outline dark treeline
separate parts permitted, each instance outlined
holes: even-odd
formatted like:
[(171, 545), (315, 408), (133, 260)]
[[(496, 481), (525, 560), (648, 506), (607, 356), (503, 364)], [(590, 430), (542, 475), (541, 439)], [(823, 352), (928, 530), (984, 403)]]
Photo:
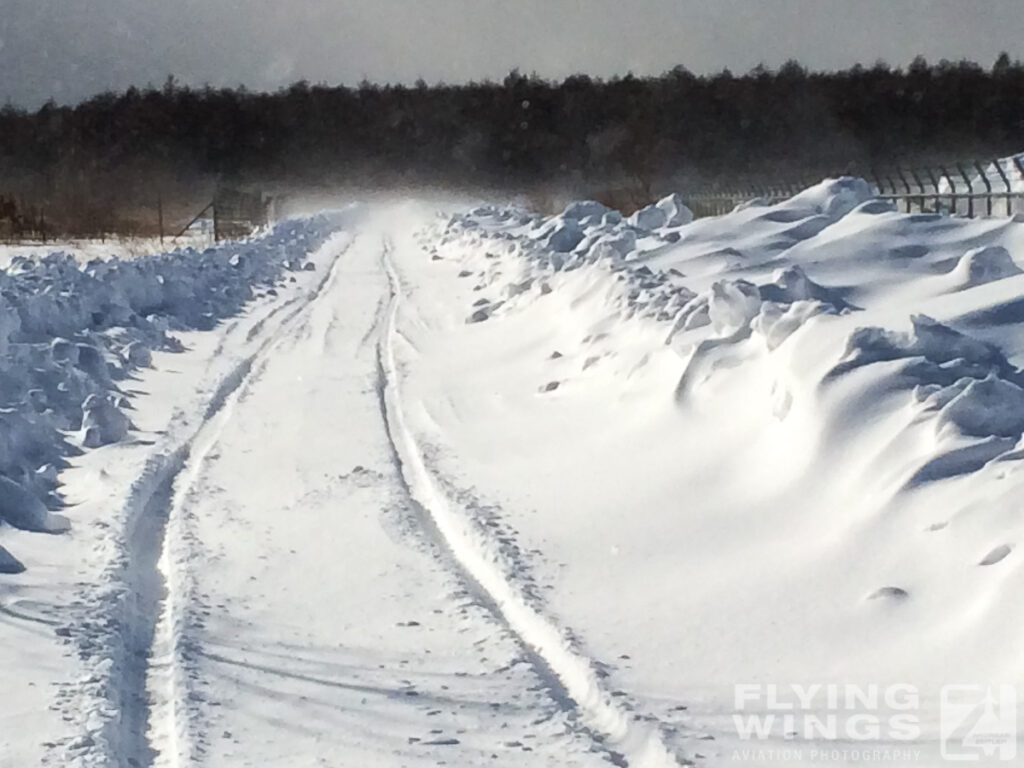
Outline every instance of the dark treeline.
[(440, 184), (525, 191), (559, 188), (575, 195), (630, 190), (637, 202), (668, 187), (702, 186), (712, 181), (865, 171), (869, 166), (1010, 153), (1024, 149), (1024, 64), (1003, 54), (990, 69), (967, 61), (930, 64), (918, 57), (906, 70), (880, 64), (830, 73), (811, 73), (793, 61), (774, 71), (761, 67), (739, 77), (727, 72), (699, 77), (680, 67), (658, 77), (601, 80), (578, 74), (556, 83), (514, 72), (503, 81), (449, 85), (331, 87), (300, 82), (275, 93), (252, 93), (243, 89), (181, 88), (171, 77), (163, 87), (103, 94), (75, 106), (47, 105), (32, 114), (8, 106), (0, 112), (0, 192), (46, 207), (53, 219), (94, 218), (145, 219), (158, 191), (168, 205), (181, 205), (181, 216), (219, 181), (263, 186)]

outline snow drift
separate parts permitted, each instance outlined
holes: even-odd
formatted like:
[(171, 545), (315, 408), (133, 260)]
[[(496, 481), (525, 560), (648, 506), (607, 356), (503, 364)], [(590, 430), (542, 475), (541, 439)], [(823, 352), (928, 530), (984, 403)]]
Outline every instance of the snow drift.
[[(151, 349), (180, 350), (174, 331), (212, 328), (219, 320), (239, 312), (249, 300), (273, 292), (289, 271), (302, 269), (306, 258), (334, 229), (330, 218), (322, 216), (313, 219), (282, 222), (262, 237), (199, 251), (192, 248), (130, 260), (96, 259), (83, 263), (60, 251), (41, 256), (16, 256), (0, 275), (0, 523), (27, 530), (56, 533), (68, 530), (71, 521), (54, 511), (62, 506), (56, 474), (76, 452), (125, 440), (131, 432), (131, 404), (123, 386), (135, 369), (151, 365)], [(0, 552), (0, 568), (10, 573), (19, 565), (10, 553)]]
[[(486, 489), (527, 550), (535, 544), (557, 566), (550, 574), (549, 610), (584, 637), (593, 656), (607, 662), (612, 683), (635, 694), (639, 716), (657, 719), (684, 746), (695, 722), (717, 741), (691, 750), (728, 763), (731, 732), (715, 718), (731, 709), (731, 686), (735, 681), (904, 682), (937, 689), (954, 667), (962, 680), (1019, 679), (1016, 647), (1007, 628), (1024, 619), (1014, 592), (1021, 587), (1017, 543), (1024, 535), (1016, 500), (1024, 489), (1024, 226), (1013, 219), (969, 220), (935, 214), (901, 214), (857, 178), (829, 179), (780, 204), (749, 203), (723, 216), (696, 220), (667, 213), (678, 201), (664, 201), (626, 217), (584, 201), (551, 218), (494, 206), (447, 218), (425, 240), (436, 258), (404, 266), (420, 292), (447, 298), (417, 306), (417, 319), (399, 329), (416, 351), (405, 388), (422, 400), (422, 417), (410, 426), (437, 457), (437, 471), (458, 487)], [(689, 703), (689, 720), (676, 722), (666, 700)], [(485, 440), (469, 426), (479, 422), (501, 441)]]

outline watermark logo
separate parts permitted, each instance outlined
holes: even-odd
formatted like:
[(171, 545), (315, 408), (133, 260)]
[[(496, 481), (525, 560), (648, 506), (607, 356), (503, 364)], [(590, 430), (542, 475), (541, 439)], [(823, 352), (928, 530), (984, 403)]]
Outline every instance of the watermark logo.
[(738, 735), (744, 740), (777, 738), (809, 742), (820, 741), (911, 742), (919, 738), (921, 732), (918, 714), (920, 703), (918, 691), (914, 686), (906, 684), (860, 686), (856, 685), (822, 684), (781, 686), (772, 684), (741, 684), (734, 687), (734, 723)]
[[(873, 685), (831, 684), (792, 685), (742, 684), (734, 686), (733, 724), (741, 741), (752, 743), (735, 751), (733, 760), (800, 762), (808, 751), (812, 760), (888, 765), (921, 761), (923, 751), (935, 757), (935, 698), (933, 693), (925, 703), (916, 687), (909, 684)], [(942, 760), (989, 766), (1016, 761), (1018, 748), (1017, 691), (1013, 685), (945, 685), (939, 692), (939, 744)]]
[(1017, 755), (1017, 733), (1016, 692), (1014, 686), (948, 685), (941, 690), (940, 728), (942, 758), (951, 761), (977, 762), (1012, 761)]

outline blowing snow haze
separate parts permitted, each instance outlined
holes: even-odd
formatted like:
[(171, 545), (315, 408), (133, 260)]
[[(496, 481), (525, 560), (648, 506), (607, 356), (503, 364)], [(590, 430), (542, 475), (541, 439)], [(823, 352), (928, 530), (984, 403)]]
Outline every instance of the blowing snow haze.
[(353, 84), (365, 78), (375, 82), (453, 82), (502, 77), (513, 67), (554, 79), (581, 72), (596, 76), (657, 74), (680, 64), (699, 74), (728, 68), (743, 73), (761, 62), (774, 67), (793, 57), (812, 69), (834, 69), (881, 59), (903, 66), (919, 53), (931, 60), (968, 58), (990, 63), (1002, 49), (1016, 55), (1024, 35), (1024, 18), (1018, 0), (990, 0), (968, 3), (957, 0), (859, 0), (781, 0), (769, 3), (729, 0), (519, 0), (510, 3), (491, 0), (332, 0), (295, 0), (291, 2), (204, 0), (1, 0), (0, 5), (0, 100), (34, 109), (49, 99), (69, 104), (100, 92), (163, 82), (169, 73), (185, 84), (274, 89), (298, 80)]

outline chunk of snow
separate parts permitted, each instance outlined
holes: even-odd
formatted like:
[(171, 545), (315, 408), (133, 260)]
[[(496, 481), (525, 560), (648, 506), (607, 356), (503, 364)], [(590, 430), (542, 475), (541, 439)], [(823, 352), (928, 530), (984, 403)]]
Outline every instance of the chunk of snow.
[(84, 415), (82, 424), (83, 434), (82, 442), (85, 447), (94, 448), (123, 440), (127, 434), (130, 426), (129, 420), (116, 405), (112, 403), (108, 397), (95, 394), (91, 394), (86, 399), (82, 407)]
[(678, 227), (691, 223), (694, 218), (693, 212), (684, 204), (681, 196), (677, 193), (673, 193), (656, 202), (656, 206), (664, 212), (666, 219), (665, 226), (672, 227)]
[(562, 213), (562, 218), (566, 220), (574, 220), (578, 221), (596, 216), (599, 219), (609, 213), (611, 209), (599, 202), (592, 200), (585, 200), (583, 201), (576, 201), (569, 204)]
[(26, 488), (7, 477), (0, 475), (0, 519), (16, 528), (33, 532), (61, 533), (70, 529), (70, 523), (66, 517), (50, 513), (42, 501)]
[(783, 204), (789, 208), (809, 207), (833, 220), (838, 220), (864, 203), (875, 198), (870, 185), (865, 180), (854, 177), (842, 177), (835, 179), (828, 179), (799, 193)]
[(774, 302), (764, 302), (758, 314), (751, 322), (751, 329), (763, 336), (769, 349), (775, 349), (812, 317), (827, 311), (829, 307), (816, 300), (795, 301), (788, 306)]
[(548, 245), (555, 253), (567, 253), (572, 251), (580, 242), (584, 236), (584, 232), (576, 222), (570, 219), (563, 222), (552, 231), (546, 240)]
[(666, 226), (668, 219), (667, 212), (656, 204), (652, 204), (640, 209), (627, 219), (628, 223), (638, 229), (645, 231), (651, 231)]
[(980, 285), (1016, 275), (1022, 274), (1022, 270), (1015, 263), (1007, 250), (1001, 246), (984, 246), (969, 250), (962, 256), (951, 273), (956, 286), (963, 288)]
[(0, 574), (17, 574), (25, 571), (25, 566), (18, 560), (6, 549), (0, 545)]
[(761, 306), (761, 297), (757, 286), (745, 280), (721, 280), (712, 284), (708, 310), (710, 321), (716, 331), (721, 335), (729, 335), (747, 327), (758, 313)]
[(1020, 437), (1024, 430), (1024, 390), (1012, 383), (991, 375), (982, 380), (971, 379), (958, 381), (954, 388), (961, 390), (941, 410), (937, 424), (940, 429), (948, 425), (953, 425), (963, 434), (981, 437), (993, 436), (1008, 437)]

